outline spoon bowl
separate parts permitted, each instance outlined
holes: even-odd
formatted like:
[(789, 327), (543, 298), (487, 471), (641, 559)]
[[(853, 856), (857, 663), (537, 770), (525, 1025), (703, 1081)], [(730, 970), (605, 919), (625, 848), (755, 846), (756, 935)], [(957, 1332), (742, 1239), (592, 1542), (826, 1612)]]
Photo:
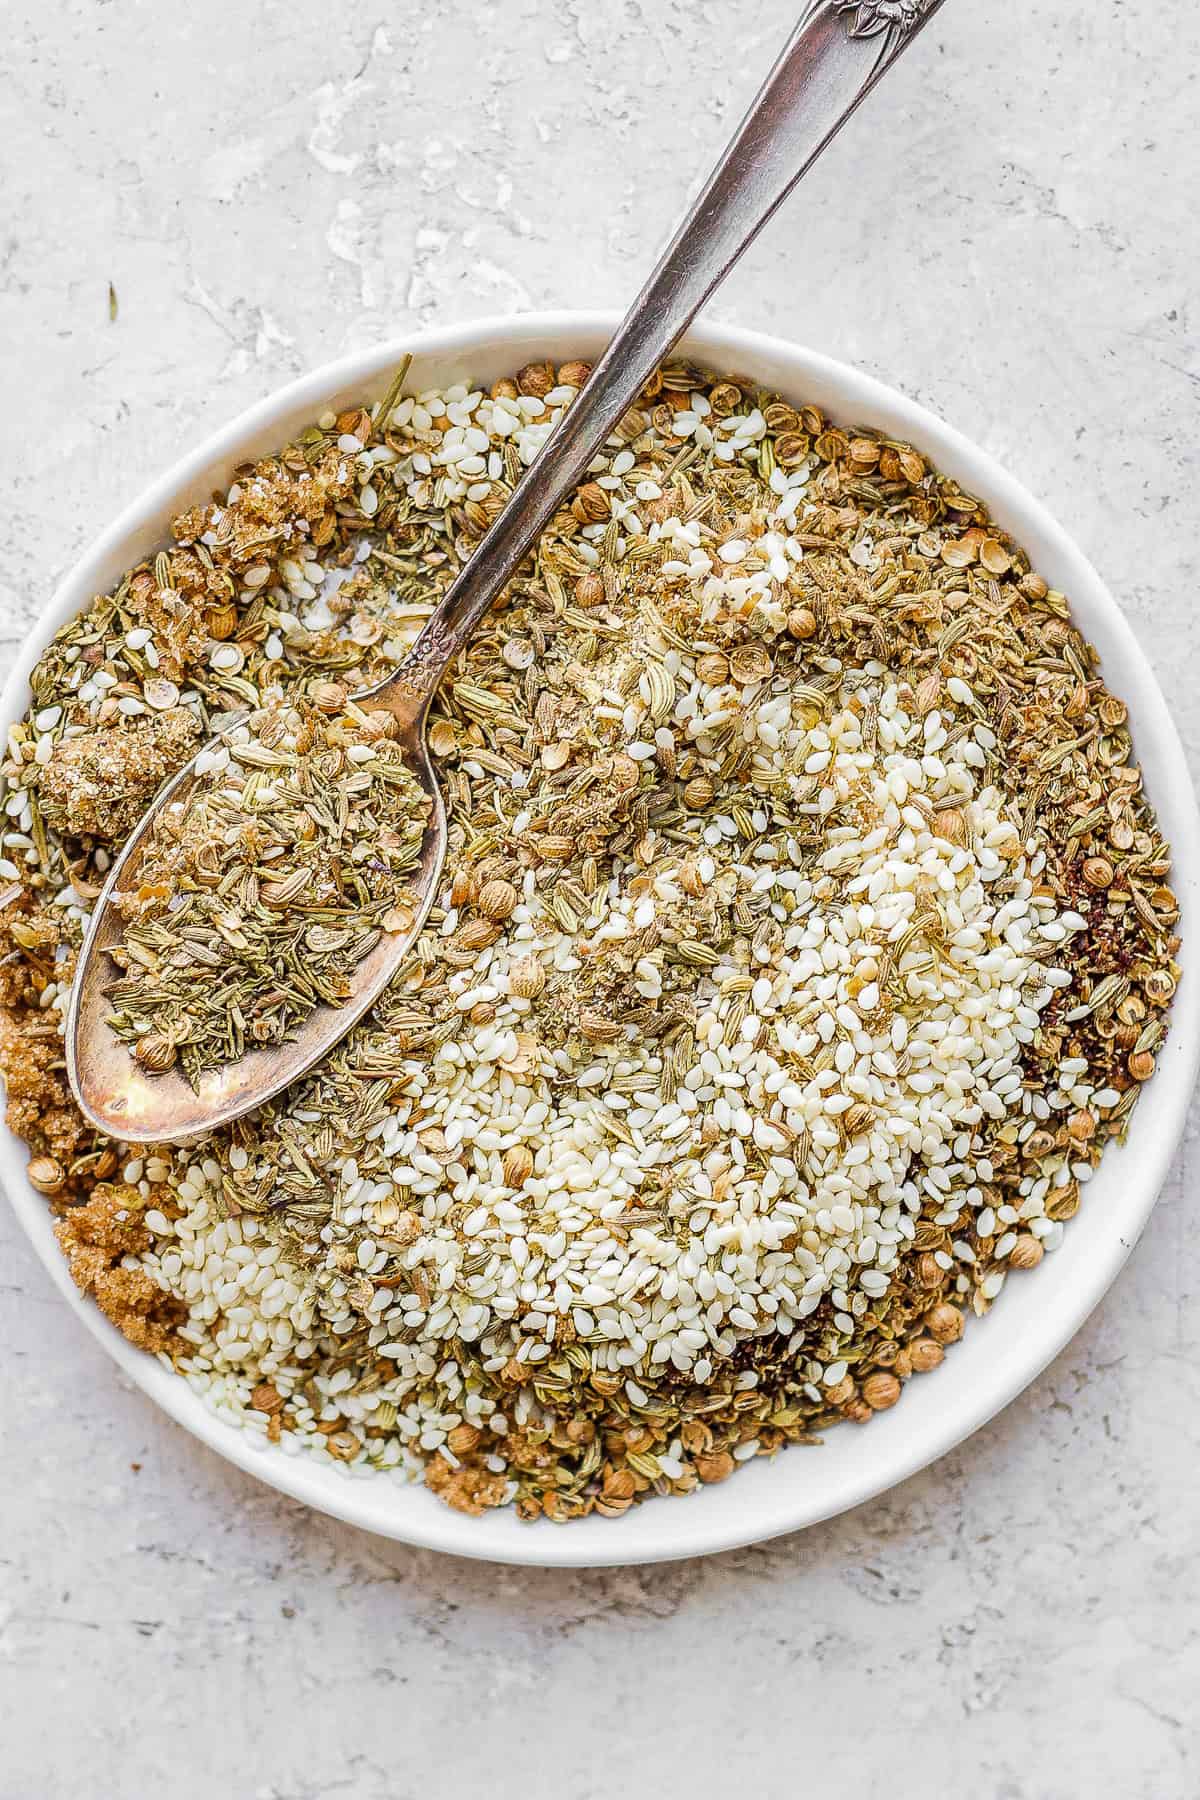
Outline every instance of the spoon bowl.
[(339, 1007), (318, 1006), (292, 1037), (268, 1047), (247, 1050), (236, 1062), (204, 1072), (195, 1088), (177, 1066), (164, 1073), (147, 1073), (109, 1027), (106, 989), (114, 975), (106, 953), (122, 943), (123, 917), (110, 900), (138, 872), (149, 834), (164, 806), (186, 800), (198, 779), (194, 757), (162, 790), (125, 845), (98, 900), (81, 952), (67, 1019), (66, 1046), (69, 1079), (81, 1110), (97, 1130), (129, 1144), (186, 1143), (234, 1120), (281, 1092), (328, 1052), (378, 999), (410, 952), (434, 900), (446, 852), (446, 813), (421, 722), (393, 680), (356, 697), (393, 710), (405, 762), (432, 804), (417, 863), (404, 880), (416, 904), (414, 922), (406, 933), (385, 933), (352, 972), (350, 997)]

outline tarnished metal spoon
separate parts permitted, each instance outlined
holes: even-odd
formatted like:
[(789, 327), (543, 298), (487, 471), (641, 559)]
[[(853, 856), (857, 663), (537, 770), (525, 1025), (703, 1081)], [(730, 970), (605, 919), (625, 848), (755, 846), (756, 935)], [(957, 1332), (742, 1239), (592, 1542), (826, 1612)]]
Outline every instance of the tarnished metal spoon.
[(112, 869), (82, 949), (67, 1020), (67, 1060), (70, 1082), (83, 1113), (103, 1132), (132, 1143), (187, 1141), (254, 1109), (306, 1073), (371, 1006), (404, 960), (435, 896), (446, 849), (446, 813), (425, 738), (429, 703), (450, 663), (691, 320), (778, 206), (943, 0), (812, 0), (758, 96), (585, 385), (462, 572), (450, 586), (395, 674), (359, 699), (393, 712), (406, 759), (433, 803), (418, 867), (405, 877), (418, 902), (414, 927), (407, 935), (385, 936), (354, 973), (352, 995), (342, 1007), (315, 1009), (288, 1042), (247, 1052), (239, 1061), (203, 1076), (196, 1092), (177, 1069), (157, 1076), (143, 1071), (106, 1023), (112, 967), (104, 952), (122, 940), (124, 926), (111, 897), (136, 871), (148, 834), (161, 809), (200, 779), (192, 762), (164, 787)]

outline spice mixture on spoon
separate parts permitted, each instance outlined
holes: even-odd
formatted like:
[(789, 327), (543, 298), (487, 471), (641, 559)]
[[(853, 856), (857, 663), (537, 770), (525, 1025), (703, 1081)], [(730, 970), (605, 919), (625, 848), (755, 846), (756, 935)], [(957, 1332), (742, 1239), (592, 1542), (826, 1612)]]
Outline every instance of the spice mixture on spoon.
[(197, 759), (197, 785), (158, 818), (127, 881), (118, 888), (115, 902), (127, 926), (120, 946), (107, 952), (124, 974), (107, 988), (113, 1029), (146, 1071), (159, 1074), (179, 1063), (194, 1086), (203, 1071), (238, 1059), (248, 1047), (279, 1043), (321, 1002), (335, 1007), (349, 995), (352, 973), (385, 931), (409, 931), (416, 915), (402, 881), (418, 858), (429, 802), (401, 758), (392, 717), (385, 712), (365, 713), (328, 684), (316, 700), (261, 708)]
[[(890, 1407), (1020, 1272), (1056, 1248), (1107, 1142), (1120, 1136), (1153, 1065), (1178, 973), (1168, 852), (1145, 800), (1120, 705), (1067, 609), (981, 507), (907, 446), (679, 363), (657, 376), (443, 685), (430, 727), (451, 822), (446, 881), (410, 961), (375, 1008), (302, 1083), (200, 1146), (132, 1155), (88, 1130), (65, 1088), (61, 1031), (75, 950), (111, 860), (157, 789), (225, 713), (256, 708), (213, 804), (215, 832), (149, 850), (128, 903), (142, 950), (109, 997), (129, 1042), (166, 1040), (188, 1070), (236, 1043), (172, 987), (178, 938), (240, 966), (247, 953), (221, 926), (231, 904), (272, 942), (273, 803), (245, 841), (246, 788), (305, 811), (300, 768), (273, 773), (276, 724), (315, 735), (323, 822), (361, 811), (394, 886), (422, 828), (376, 727), (346, 697), (392, 667), (587, 375), (584, 364), (532, 364), (486, 392), (456, 386), (325, 419), (177, 523), (173, 545), (60, 631), (33, 675), (35, 706), (8, 742), (2, 964), (9, 1119), (27, 1139), (75, 1277), (134, 1340), (164, 1357), (223, 1417), (283, 1446), (372, 1472), (422, 1476), (452, 1506), (566, 1520), (725, 1478), (742, 1462)], [(238, 1029), (278, 1031), (352, 963), (359, 931), (388, 928), (380, 890), (352, 854), (330, 899), (325, 828), (310, 838), (315, 885), (278, 908), (286, 970)], [(303, 912), (351, 899), (355, 921)], [(381, 768), (390, 807), (361, 783)]]

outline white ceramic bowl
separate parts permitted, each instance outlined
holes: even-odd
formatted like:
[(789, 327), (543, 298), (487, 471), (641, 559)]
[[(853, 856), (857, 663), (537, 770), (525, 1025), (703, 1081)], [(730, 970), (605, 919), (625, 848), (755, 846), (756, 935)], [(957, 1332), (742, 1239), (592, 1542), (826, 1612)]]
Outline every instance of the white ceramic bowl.
[[(74, 1287), (52, 1233), (49, 1208), (27, 1181), (25, 1147), (5, 1130), (0, 1136), (0, 1175), (24, 1228), (69, 1305), (129, 1376), (191, 1433), (251, 1474), (314, 1507), (380, 1534), (460, 1555), (522, 1563), (583, 1566), (672, 1559), (722, 1550), (812, 1524), (876, 1495), (942, 1455), (1011, 1401), (1067, 1343), (1113, 1281), (1146, 1224), (1182, 1130), (1200, 1051), (1200, 1012), (1190, 1000), (1178, 1010), (1156, 1076), (1139, 1104), (1128, 1148), (1109, 1152), (1062, 1247), (1027, 1280), (1010, 1283), (988, 1319), (974, 1326), (939, 1371), (911, 1383), (896, 1411), (877, 1417), (869, 1431), (834, 1430), (823, 1447), (757, 1461), (731, 1481), (685, 1499), (653, 1500), (614, 1522), (595, 1517), (563, 1527), (521, 1525), (509, 1509), (472, 1521), (448, 1510), (423, 1488), (384, 1477), (353, 1478), (307, 1457), (273, 1450), (216, 1419), (184, 1381), (132, 1347)], [(1100, 576), (1045, 510), (986, 454), (915, 403), (853, 369), (775, 339), (727, 327), (699, 326), (685, 339), (685, 350), (717, 371), (749, 375), (796, 401), (813, 401), (839, 422), (871, 424), (913, 444), (985, 501), (1049, 581), (1069, 593), (1080, 627), (1099, 648), (1109, 681), (1128, 703), (1145, 782), (1175, 856), (1174, 885), (1183, 905), (1184, 961), (1191, 967), (1200, 911), (1200, 821), (1182, 749), (1154, 676)], [(404, 351), (413, 351), (412, 388), (472, 379), (490, 382), (538, 354), (560, 360), (599, 353), (617, 324), (614, 316), (552, 314), (488, 320), (428, 333), (331, 363), (266, 399), (183, 458), (105, 531), (60, 586), (10, 674), (0, 704), (2, 731), (28, 707), (28, 675), (50, 633), (166, 538), (173, 516), (227, 482), (236, 463), (276, 448), (325, 409), (377, 395)]]

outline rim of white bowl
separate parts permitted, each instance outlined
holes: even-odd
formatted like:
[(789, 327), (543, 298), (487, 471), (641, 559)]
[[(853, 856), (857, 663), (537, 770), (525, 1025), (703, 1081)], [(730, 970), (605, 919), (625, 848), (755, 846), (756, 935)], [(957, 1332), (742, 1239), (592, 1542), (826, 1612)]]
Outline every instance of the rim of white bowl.
[[(184, 1379), (129, 1344), (72, 1282), (53, 1234), (50, 1209), (27, 1180), (25, 1147), (5, 1128), (0, 1136), (0, 1177), (22, 1226), (66, 1301), (127, 1375), (179, 1424), (232, 1463), (294, 1499), (374, 1533), (441, 1552), (516, 1564), (580, 1567), (663, 1561), (731, 1549), (818, 1523), (884, 1492), (945, 1454), (1012, 1401), (1069, 1342), (1115, 1279), (1148, 1220), (1182, 1132), (1200, 1057), (1200, 1008), (1176, 1009), (1156, 1076), (1139, 1103), (1128, 1147), (1109, 1151), (1088, 1195), (1100, 1195), (1028, 1285), (1007, 1284), (990, 1322), (974, 1326), (939, 1371), (907, 1386), (903, 1405), (874, 1421), (869, 1437), (844, 1428), (808, 1457), (797, 1448), (774, 1460), (758, 1459), (733, 1481), (681, 1499), (653, 1499), (614, 1522), (593, 1517), (561, 1527), (519, 1524), (509, 1507), (474, 1520), (448, 1510), (422, 1486), (377, 1474), (357, 1479), (302, 1452), (288, 1455), (217, 1417)], [(1182, 746), (1153, 673), (1120, 610), (1096, 570), (1048, 511), (985, 451), (913, 400), (850, 366), (778, 338), (728, 325), (699, 323), (680, 347), (720, 372), (752, 374), (797, 400), (813, 399), (842, 424), (871, 423), (907, 440), (974, 491), (1070, 599), (1074, 614), (1101, 653), (1106, 674), (1126, 702), (1146, 784), (1173, 851), (1186, 970), (1200, 902), (1200, 818)], [(280, 388), (200, 443), (150, 486), (101, 533), (62, 581), (17, 655), (0, 699), (5, 729), (27, 709), (29, 673), (52, 632), (156, 541), (164, 541), (171, 516), (207, 493), (216, 470), (268, 449), (330, 402), (374, 393), (406, 352), (414, 354), (414, 375), (444, 384), (492, 364), (497, 375), (533, 354), (595, 356), (617, 327), (616, 313), (559, 311), (480, 319), (427, 331), (339, 358)]]

